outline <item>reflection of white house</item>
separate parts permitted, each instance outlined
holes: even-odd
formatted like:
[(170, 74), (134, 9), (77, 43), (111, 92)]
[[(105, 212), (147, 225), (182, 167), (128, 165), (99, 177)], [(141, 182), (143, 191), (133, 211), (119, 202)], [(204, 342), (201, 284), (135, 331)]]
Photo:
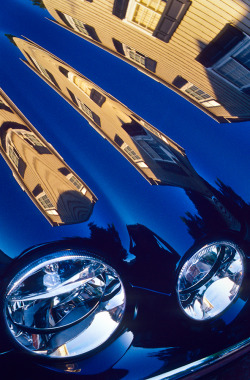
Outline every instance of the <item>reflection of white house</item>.
[[(203, 191), (204, 187), (199, 177), (187, 159), (184, 149), (161, 132), (134, 113), (116, 99), (67, 64), (39, 46), (32, 42), (17, 38), (14, 38), (15, 42), (26, 58), (25, 63), (59, 93), (79, 112), (99, 134), (107, 140), (152, 184), (178, 186)], [(47, 76), (37, 69), (37, 65), (33, 62), (36, 62), (45, 69), (46, 73), (50, 73), (50, 77), (53, 77), (53, 81), (47, 79)], [(68, 179), (69, 173), (63, 173)]]
[(248, 0), (230, 0), (226, 1), (210, 0), (203, 1), (199, 0), (103, 0), (96, 1), (68, 0), (43, 0), (45, 6), (53, 18), (52, 21), (129, 63), (145, 74), (162, 83), (182, 96), (219, 122), (229, 122), (250, 120), (250, 90), (249, 43), (250, 27), (249, 16), (250, 6)]
[(94, 204), (97, 199), (91, 191), (81, 179), (69, 167), (53, 148), (34, 128), (7, 97), (2, 91), (0, 91), (1, 101), (7, 108), (0, 107), (0, 152), (12, 170), (15, 178), (23, 190), (25, 190), (32, 200), (52, 225), (70, 224), (82, 222), (87, 220), (91, 214)]
[(246, 92), (249, 91), (250, 94), (250, 36), (245, 35), (243, 39), (233, 48), (213, 65), (210, 70), (211, 70), (219, 76), (217, 77), (221, 77), (236, 88)]

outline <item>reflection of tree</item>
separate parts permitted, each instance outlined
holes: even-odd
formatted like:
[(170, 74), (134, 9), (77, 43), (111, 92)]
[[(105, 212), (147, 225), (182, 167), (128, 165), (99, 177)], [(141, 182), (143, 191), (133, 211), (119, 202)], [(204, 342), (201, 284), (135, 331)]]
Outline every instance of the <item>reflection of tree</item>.
[(224, 184), (221, 180), (217, 179), (216, 184), (218, 187), (220, 192), (224, 197), (225, 206), (233, 213), (236, 217), (241, 218), (243, 217), (250, 222), (249, 217), (249, 213), (250, 205), (243, 200), (231, 187)]
[[(127, 255), (127, 251), (123, 248), (120, 237), (118, 232), (115, 228), (113, 224), (107, 226), (107, 228), (97, 226), (97, 225), (92, 222), (88, 224), (90, 231), (90, 238), (73, 237), (75, 238), (65, 238), (64, 240), (70, 241), (70, 245), (80, 248), (90, 249), (100, 256), (109, 259), (112, 263), (116, 262), (121, 263), (122, 260), (126, 259)], [(64, 244), (62, 241), (62, 247)]]
[(42, 0), (31, 0), (34, 6), (35, 5), (41, 7), (39, 8), (44, 8), (45, 9), (46, 8)]
[(5, 35), (13, 45), (17, 46), (16, 43), (15, 43), (13, 38), (16, 37), (14, 35), (10, 34), (5, 34)]
[(90, 241), (94, 244), (95, 248), (101, 251), (107, 252), (107, 254), (111, 255), (115, 252), (116, 259), (118, 256), (122, 259), (125, 259), (127, 254), (125, 249), (123, 247), (118, 233), (113, 224), (108, 226), (106, 229), (102, 227), (98, 227), (97, 225), (93, 223), (89, 223), (90, 233)]
[[(171, 291), (174, 283), (173, 279), (175, 271), (176, 264), (179, 260), (180, 256), (171, 246), (156, 234), (145, 226), (140, 224), (126, 226), (130, 236), (130, 252), (136, 257), (131, 266), (131, 272), (139, 285), (162, 291), (167, 293)], [(160, 266), (156, 264), (160, 262)]]
[(236, 194), (232, 188), (226, 185), (218, 179), (216, 183), (219, 189), (219, 191), (214, 188), (213, 191), (214, 197), (205, 197), (199, 193), (189, 190), (186, 193), (195, 206), (198, 212), (197, 214), (186, 213), (186, 216), (180, 218), (187, 225), (190, 235), (196, 240), (212, 233), (217, 233), (222, 230), (229, 229), (236, 231), (240, 231), (240, 221), (244, 220), (249, 222), (249, 205), (237, 194)]

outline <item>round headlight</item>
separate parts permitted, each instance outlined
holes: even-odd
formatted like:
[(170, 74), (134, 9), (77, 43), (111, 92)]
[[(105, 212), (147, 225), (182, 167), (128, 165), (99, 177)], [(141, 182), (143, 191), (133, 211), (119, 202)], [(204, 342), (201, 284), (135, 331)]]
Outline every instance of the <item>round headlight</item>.
[(17, 273), (8, 285), (5, 295), (5, 316), (8, 327), (14, 339), (25, 349), (34, 353), (49, 357), (69, 357), (86, 353), (100, 346), (111, 336), (121, 322), (125, 309), (125, 292), (121, 279), (114, 269), (98, 258), (94, 257), (83, 251), (66, 250), (54, 253), (36, 260)]
[(239, 291), (243, 277), (243, 255), (240, 249), (233, 243), (225, 241), (211, 243), (203, 247), (190, 258), (186, 262), (182, 267), (178, 276), (177, 291), (180, 304), (185, 313), (190, 317), (197, 320), (206, 320), (214, 317), (223, 312), (235, 299)]

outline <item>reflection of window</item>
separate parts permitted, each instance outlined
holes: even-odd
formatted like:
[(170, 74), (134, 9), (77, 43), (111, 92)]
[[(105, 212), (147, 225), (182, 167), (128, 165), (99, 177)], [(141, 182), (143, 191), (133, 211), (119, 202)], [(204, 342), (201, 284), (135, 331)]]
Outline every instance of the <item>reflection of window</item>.
[(43, 146), (43, 145), (39, 139), (34, 135), (26, 133), (22, 135), (27, 138), (33, 145), (38, 146)]
[(69, 15), (63, 13), (57, 10), (56, 9), (57, 14), (66, 25), (71, 28), (87, 37), (89, 37), (96, 41), (101, 42), (95, 30), (95, 28)]
[(42, 65), (35, 59), (34, 58), (34, 57), (32, 58), (26, 53), (29, 57), (33, 63), (38, 69), (45, 78), (46, 76), (46, 79), (53, 83), (56, 87), (60, 89), (60, 88), (53, 75)]
[(202, 100), (206, 99), (211, 98), (211, 96), (200, 89), (196, 86), (195, 85), (191, 85), (191, 86), (185, 89), (185, 92), (189, 94), (191, 96), (195, 98), (197, 99), (195, 100)]
[(135, 151), (125, 143), (120, 147), (135, 161), (140, 160), (141, 160), (141, 157), (137, 155)]
[(73, 83), (80, 89), (88, 96), (90, 96), (91, 91), (92, 87), (89, 83), (78, 76), (70, 72), (69, 71), (68, 76), (69, 80)]
[(153, 72), (155, 72), (157, 63), (156, 61), (150, 58), (139, 52), (133, 48), (113, 38), (112, 39), (113, 43), (116, 50), (116, 51), (129, 59)]
[(41, 73), (50, 81), (50, 76), (48, 74), (47, 70), (38, 62), (36, 62), (38, 61), (34, 59), (34, 58), (33, 56), (32, 60), (35, 64)]
[(79, 89), (99, 106), (101, 107), (106, 100), (106, 97), (92, 87), (89, 82), (76, 75), (71, 72), (68, 72), (67, 75), (68, 79), (78, 87)]
[(186, 80), (180, 76), (178, 76), (173, 80), (172, 84), (183, 92), (187, 94), (198, 101), (201, 104), (206, 107), (214, 107), (222, 105), (218, 102), (211, 96), (192, 83)]
[(130, 0), (129, 2), (125, 0), (115, 0), (113, 10), (113, 14), (122, 19), (125, 17), (128, 22), (150, 34), (165, 42), (169, 42), (176, 29), (177, 29), (191, 3), (191, 0)]
[(234, 26), (230, 24), (226, 24), (224, 28), (220, 32), (201, 52), (197, 57), (196, 60), (206, 67), (212, 70), (222, 78), (229, 82), (236, 87), (246, 93), (250, 93), (250, 37)]
[(160, 19), (164, 9), (166, 5), (166, 2), (161, 0), (130, 0), (126, 16), (126, 19), (141, 28), (151, 33), (152, 34), (156, 28), (157, 25)]
[(79, 191), (82, 187), (82, 185), (80, 181), (72, 174), (69, 178), (69, 180)]
[(12, 162), (17, 169), (18, 169), (19, 157), (19, 155), (15, 148), (13, 148), (13, 147), (9, 145), (9, 156)]
[(126, 56), (137, 63), (143, 66), (145, 66), (145, 56), (134, 49), (133, 49), (126, 45), (124, 45), (124, 51)]
[(89, 36), (88, 31), (87, 31), (83, 22), (66, 14), (65, 13), (65, 17), (72, 27), (76, 30), (77, 30), (82, 33), (88, 36)]
[(215, 65), (213, 66), (213, 70), (224, 78), (230, 82), (235, 86), (241, 89), (245, 88), (250, 87), (250, 38), (246, 37), (240, 44), (222, 59)]
[(99, 116), (92, 111), (86, 104), (82, 102), (79, 98), (75, 97), (78, 107), (91, 119), (97, 124), (100, 126), (101, 125)]
[(53, 208), (54, 207), (47, 195), (46, 196), (45, 192), (42, 192), (41, 195), (38, 196), (37, 199), (45, 210), (51, 208)]
[(93, 114), (90, 108), (78, 98), (76, 98), (77, 101), (79, 106), (83, 112), (93, 120), (94, 120), (93, 115)]
[(145, 138), (146, 137), (142, 138), (134, 138), (136, 142), (140, 147), (144, 149), (151, 158), (155, 160), (161, 160), (175, 163), (174, 156), (163, 146), (160, 143), (153, 139), (149, 137)]

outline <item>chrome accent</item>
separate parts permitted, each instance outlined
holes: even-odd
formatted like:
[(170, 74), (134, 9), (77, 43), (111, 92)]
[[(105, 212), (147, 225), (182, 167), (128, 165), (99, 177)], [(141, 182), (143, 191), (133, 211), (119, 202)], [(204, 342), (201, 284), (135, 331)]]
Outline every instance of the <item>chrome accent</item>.
[(178, 277), (177, 290), (180, 305), (184, 312), (190, 317), (196, 320), (206, 320), (215, 317), (222, 312), (234, 301), (238, 294), (242, 283), (244, 273), (243, 262), (243, 252), (234, 243), (227, 241), (217, 241), (203, 247), (199, 250), (185, 262), (181, 269)]
[(73, 251), (60, 251), (33, 262), (16, 274), (8, 287), (5, 300), (5, 313), (8, 327), (14, 339), (25, 349), (43, 356), (60, 357), (69, 357), (86, 353), (98, 347), (109, 339), (121, 322), (125, 309), (126, 298), (124, 288), (120, 278), (114, 269), (101, 260), (94, 257), (85, 252)]
[(203, 358), (178, 368), (150, 378), (146, 378), (146, 380), (175, 380), (189, 375), (203, 369), (207, 367), (215, 364), (221, 360), (226, 358), (234, 354), (250, 345), (250, 337), (244, 340), (227, 348), (216, 353)]

